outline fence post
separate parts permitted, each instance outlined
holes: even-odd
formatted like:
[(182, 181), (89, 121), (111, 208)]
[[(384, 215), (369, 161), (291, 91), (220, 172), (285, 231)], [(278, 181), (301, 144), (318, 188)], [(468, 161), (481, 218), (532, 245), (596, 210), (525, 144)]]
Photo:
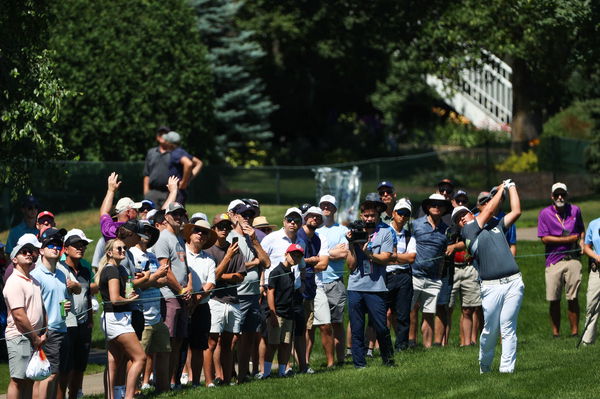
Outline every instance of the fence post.
[(276, 204), (279, 205), (281, 204), (280, 189), (280, 172), (278, 167), (275, 168), (276, 172), (275, 176), (276, 184)]

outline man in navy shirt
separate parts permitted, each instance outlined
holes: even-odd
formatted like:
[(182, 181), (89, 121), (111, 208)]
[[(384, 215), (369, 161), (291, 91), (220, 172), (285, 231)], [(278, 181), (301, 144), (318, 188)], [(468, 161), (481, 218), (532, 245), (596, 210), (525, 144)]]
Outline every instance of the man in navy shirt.
[(351, 229), (347, 235), (350, 244), (349, 248), (348, 263), (350, 274), (348, 285), (348, 299), (351, 330), (353, 363), (356, 368), (362, 368), (366, 367), (365, 356), (365, 314), (368, 313), (375, 330), (383, 363), (390, 366), (394, 364), (392, 343), (386, 317), (387, 312), (386, 299), (388, 290), (385, 283), (386, 267), (390, 261), (394, 250), (394, 233), (391, 228), (380, 220), (380, 213), (386, 209), (386, 205), (381, 201), (377, 193), (370, 193), (360, 205), (361, 219), (364, 223), (367, 236), (366, 240), (361, 239), (357, 240), (358, 233)]

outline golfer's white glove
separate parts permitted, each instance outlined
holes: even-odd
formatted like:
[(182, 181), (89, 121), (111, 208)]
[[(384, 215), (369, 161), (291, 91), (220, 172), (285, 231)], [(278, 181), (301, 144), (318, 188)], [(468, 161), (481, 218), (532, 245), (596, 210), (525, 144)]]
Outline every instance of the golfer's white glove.
[(508, 190), (511, 187), (515, 187), (516, 185), (511, 179), (507, 179), (503, 181), (504, 187), (504, 188)]

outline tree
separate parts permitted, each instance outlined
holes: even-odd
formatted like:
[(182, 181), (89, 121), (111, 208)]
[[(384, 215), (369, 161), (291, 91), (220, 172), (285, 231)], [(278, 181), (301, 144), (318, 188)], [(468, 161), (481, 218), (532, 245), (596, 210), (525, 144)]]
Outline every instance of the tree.
[(449, 4), (445, 1), (439, 0), (428, 3), (427, 12), (420, 28), (419, 38), (412, 43), (416, 53), (428, 60), (427, 71), (458, 84), (460, 71), (466, 68), (480, 68), (488, 59), (489, 52), (499, 57), (512, 67), (513, 101), (513, 121), (512, 125), (513, 147), (520, 150), (526, 148), (528, 141), (538, 136), (541, 132), (543, 120), (555, 112), (565, 103), (566, 83), (575, 64), (580, 60), (577, 49), (582, 28), (591, 24), (591, 2), (584, 0), (517, 0), (513, 1), (493, 0), (484, 3), (474, 0), (463, 0)]
[(0, 153), (0, 164), (3, 171), (0, 177), (2, 184), (10, 189), (14, 197), (19, 191), (31, 191), (31, 173), (34, 167), (47, 166), (47, 162), (53, 159), (61, 159), (65, 154), (61, 136), (56, 128), (62, 103), (69, 94), (54, 73), (54, 65), (46, 49), (47, 41), (48, 11), (45, 1), (4, 1), (0, 18), (0, 131), (2, 146)]
[(215, 94), (214, 107), (217, 136), (216, 141), (218, 154), (231, 164), (236, 165), (262, 164), (265, 160), (273, 134), (270, 129), (269, 115), (277, 108), (265, 94), (265, 84), (256, 71), (257, 62), (266, 55), (257, 42), (253, 40), (254, 32), (236, 27), (235, 16), (244, 2), (229, 0), (194, 0), (190, 2), (197, 12), (197, 24), (203, 42), (208, 48), (207, 57), (210, 63), (214, 78), (214, 88)]
[(193, 11), (184, 0), (147, 1), (143, 0), (63, 0), (52, 2), (52, 14), (56, 18), (50, 29), (50, 47), (56, 54), (57, 73), (69, 88), (79, 94), (66, 102), (59, 125), (67, 149), (84, 160), (142, 160), (148, 147), (152, 145), (157, 126), (165, 124), (182, 134), (184, 148), (195, 154), (202, 152), (204, 157), (216, 157), (213, 152), (212, 79), (206, 56), (206, 50), (195, 27)]

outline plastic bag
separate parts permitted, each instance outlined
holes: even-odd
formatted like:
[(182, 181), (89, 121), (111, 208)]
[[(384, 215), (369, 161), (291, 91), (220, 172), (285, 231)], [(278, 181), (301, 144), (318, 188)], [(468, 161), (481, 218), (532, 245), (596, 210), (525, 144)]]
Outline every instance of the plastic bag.
[(29, 379), (39, 381), (43, 380), (47, 378), (51, 375), (50, 364), (42, 348), (40, 348), (34, 352), (28, 364), (26, 371), (26, 377)]

